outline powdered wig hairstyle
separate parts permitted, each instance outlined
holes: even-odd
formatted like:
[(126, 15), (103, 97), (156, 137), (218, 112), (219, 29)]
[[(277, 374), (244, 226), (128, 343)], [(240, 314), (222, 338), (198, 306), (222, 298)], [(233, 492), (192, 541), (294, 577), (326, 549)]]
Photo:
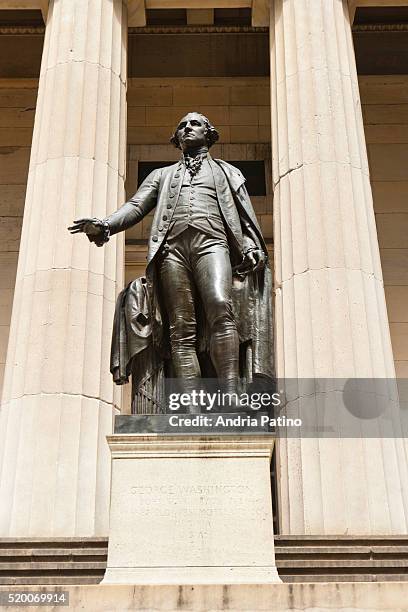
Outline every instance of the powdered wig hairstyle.
[[(196, 112), (194, 113), (198, 115), (202, 118), (206, 128), (206, 136), (208, 148), (210, 148), (214, 143), (218, 141), (219, 137), (219, 133), (206, 117), (200, 113)], [(181, 148), (177, 134), (178, 127), (169, 141), (177, 148), (181, 149)]]

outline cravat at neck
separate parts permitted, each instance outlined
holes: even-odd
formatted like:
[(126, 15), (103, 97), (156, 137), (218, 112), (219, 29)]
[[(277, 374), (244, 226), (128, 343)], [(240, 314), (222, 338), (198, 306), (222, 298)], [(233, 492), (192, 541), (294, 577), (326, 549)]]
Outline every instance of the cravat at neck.
[(203, 148), (201, 152), (197, 151), (197, 152), (193, 157), (189, 154), (184, 154), (183, 161), (192, 179), (197, 174), (202, 166), (203, 161), (207, 155), (207, 149)]

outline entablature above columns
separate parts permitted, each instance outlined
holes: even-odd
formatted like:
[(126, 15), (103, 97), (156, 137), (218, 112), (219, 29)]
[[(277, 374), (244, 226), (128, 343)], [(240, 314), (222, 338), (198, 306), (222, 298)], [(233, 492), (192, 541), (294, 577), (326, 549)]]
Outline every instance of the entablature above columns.
[(269, 26), (269, 8), (270, 0), (128, 0), (128, 21), (129, 27), (143, 27), (146, 23), (146, 9), (186, 9), (191, 13), (209, 11), (219, 8), (252, 8), (252, 25), (255, 27)]
[(26, 10), (30, 10), (37, 9), (41, 10), (45, 24), (47, 17), (49, 0), (0, 0), (0, 10), (5, 9), (20, 10), (18, 9)]
[[(183, 8), (188, 10), (192, 16), (194, 22), (194, 12), (212, 11), (217, 8), (252, 8), (252, 25), (255, 27), (263, 27), (269, 25), (269, 8), (270, 0), (128, 0), (128, 23), (129, 27), (142, 27), (146, 25), (146, 9), (176, 9)], [(44, 22), (46, 22), (49, 0), (0, 0), (0, 9), (37, 9), (41, 10), (43, 16)]]
[[(146, 9), (186, 9), (192, 14), (196, 12), (212, 11), (217, 8), (252, 8), (252, 27), (264, 27), (269, 26), (269, 18), (270, 4), (275, 0), (127, 0), (128, 8), (128, 21), (129, 27), (142, 27), (146, 25)], [(45, 23), (47, 17), (49, 0), (0, 0), (0, 9), (30, 9), (40, 9)], [(408, 6), (408, 0), (348, 0), (350, 11), (351, 22), (353, 22), (357, 7)], [(196, 21), (193, 16), (192, 22)]]
[(146, 5), (145, 0), (128, 0), (128, 27), (142, 27), (146, 25)]
[(408, 6), (408, 0), (348, 0), (349, 2), (350, 13), (351, 23), (353, 23), (355, 15), (356, 9), (359, 7), (385, 7)]

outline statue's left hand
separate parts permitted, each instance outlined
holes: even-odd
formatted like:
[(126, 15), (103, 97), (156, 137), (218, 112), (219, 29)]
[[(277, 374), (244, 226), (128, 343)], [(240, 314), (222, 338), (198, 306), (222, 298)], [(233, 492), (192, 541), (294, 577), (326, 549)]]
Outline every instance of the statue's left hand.
[(259, 249), (255, 249), (248, 251), (245, 255), (243, 265), (242, 267), (251, 272), (255, 272), (259, 270), (263, 269), (266, 263), (266, 256), (263, 250)]

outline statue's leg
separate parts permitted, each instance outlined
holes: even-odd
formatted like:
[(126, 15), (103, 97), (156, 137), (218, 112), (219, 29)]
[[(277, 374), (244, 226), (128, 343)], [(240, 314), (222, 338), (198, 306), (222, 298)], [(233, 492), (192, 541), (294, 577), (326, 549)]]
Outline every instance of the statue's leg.
[(160, 265), (160, 279), (163, 302), (167, 312), (169, 323), (172, 360), (176, 376), (185, 379), (195, 379), (200, 377), (201, 373), (196, 351), (196, 326), (195, 303), (195, 292), (194, 283), (189, 261), (184, 254), (184, 241), (182, 235), (168, 243), (169, 248)]
[(228, 245), (225, 241), (202, 234), (196, 237), (194, 254), (192, 258), (192, 267), (195, 281), (203, 304), (211, 335), (210, 344), (210, 355), (218, 377), (223, 384), (224, 390), (232, 393), (236, 392), (239, 373), (239, 340), (232, 308), (232, 273)]

